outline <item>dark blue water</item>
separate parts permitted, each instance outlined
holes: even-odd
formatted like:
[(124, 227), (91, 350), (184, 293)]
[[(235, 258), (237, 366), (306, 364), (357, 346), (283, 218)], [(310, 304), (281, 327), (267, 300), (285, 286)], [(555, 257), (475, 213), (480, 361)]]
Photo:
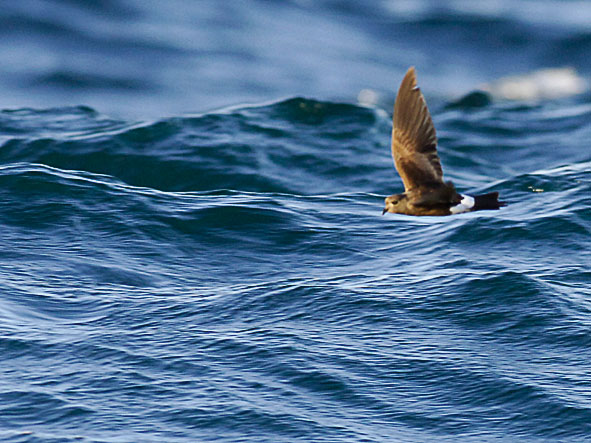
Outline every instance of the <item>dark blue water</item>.
[[(591, 9), (586, 3), (557, 1), (440, 2), (270, 1), (141, 1), (26, 0), (6, 3), (1, 10), (0, 144), (0, 440), (10, 442), (218, 442), (484, 442), (590, 441), (591, 437), (591, 105), (589, 92), (553, 100), (505, 101), (481, 94), (464, 95), (497, 78), (547, 67), (572, 66), (583, 81), (591, 75)], [(499, 191), (507, 208), (448, 217), (380, 216), (385, 196), (403, 190), (390, 156), (391, 111), (396, 88), (409, 65), (415, 64), (438, 130), (443, 171), (464, 192)], [(373, 97), (373, 107), (356, 104), (363, 89)]]

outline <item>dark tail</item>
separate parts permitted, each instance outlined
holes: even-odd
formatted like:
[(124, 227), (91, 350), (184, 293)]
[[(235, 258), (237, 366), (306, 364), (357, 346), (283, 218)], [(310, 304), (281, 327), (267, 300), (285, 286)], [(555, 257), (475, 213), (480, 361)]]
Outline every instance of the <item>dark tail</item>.
[(482, 195), (478, 195), (474, 197), (475, 201), (474, 207), (472, 209), (473, 211), (480, 210), (494, 209), (498, 209), (503, 206), (506, 206), (506, 202), (498, 200), (498, 192), (492, 192)]

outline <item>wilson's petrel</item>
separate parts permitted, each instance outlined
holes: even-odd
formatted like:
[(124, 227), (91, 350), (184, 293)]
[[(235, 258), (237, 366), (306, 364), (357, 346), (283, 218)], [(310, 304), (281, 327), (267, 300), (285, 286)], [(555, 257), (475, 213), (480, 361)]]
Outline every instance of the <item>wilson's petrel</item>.
[(436, 132), (423, 95), (417, 84), (415, 70), (412, 66), (407, 72), (402, 82), (397, 95), (394, 110), (391, 148), (395, 166), (404, 184), (405, 192), (386, 197), (383, 213), (389, 212), (411, 215), (426, 215), (439, 216), (486, 209), (498, 209), (507, 203), (498, 201), (498, 192), (472, 196), (458, 193), (451, 181), (444, 182), (442, 168), (436, 148), (437, 142)]

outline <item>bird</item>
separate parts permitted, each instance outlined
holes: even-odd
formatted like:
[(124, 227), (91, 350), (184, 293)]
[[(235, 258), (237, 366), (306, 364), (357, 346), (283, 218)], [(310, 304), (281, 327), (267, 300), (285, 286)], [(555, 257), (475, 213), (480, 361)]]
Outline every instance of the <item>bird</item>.
[(472, 196), (458, 193), (452, 181), (443, 181), (443, 171), (437, 151), (437, 138), (435, 128), (424, 97), (417, 83), (415, 68), (410, 66), (402, 81), (395, 102), (394, 109), (391, 148), (395, 167), (403, 182), (405, 192), (386, 197), (382, 216), (385, 212), (419, 216), (443, 216), (488, 209), (493, 210), (506, 206), (506, 202), (498, 200), (498, 192)]

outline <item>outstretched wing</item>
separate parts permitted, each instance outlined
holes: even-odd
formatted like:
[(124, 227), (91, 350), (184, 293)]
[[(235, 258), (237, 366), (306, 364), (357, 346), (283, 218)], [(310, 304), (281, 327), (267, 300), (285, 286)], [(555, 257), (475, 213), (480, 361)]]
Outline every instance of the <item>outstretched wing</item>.
[(437, 141), (436, 132), (423, 95), (417, 84), (415, 70), (412, 66), (406, 73), (399, 89), (395, 104), (393, 121), (392, 142), (392, 153), (396, 169), (401, 177), (406, 191), (423, 186), (437, 185), (444, 182), (441, 164), (436, 149)]

